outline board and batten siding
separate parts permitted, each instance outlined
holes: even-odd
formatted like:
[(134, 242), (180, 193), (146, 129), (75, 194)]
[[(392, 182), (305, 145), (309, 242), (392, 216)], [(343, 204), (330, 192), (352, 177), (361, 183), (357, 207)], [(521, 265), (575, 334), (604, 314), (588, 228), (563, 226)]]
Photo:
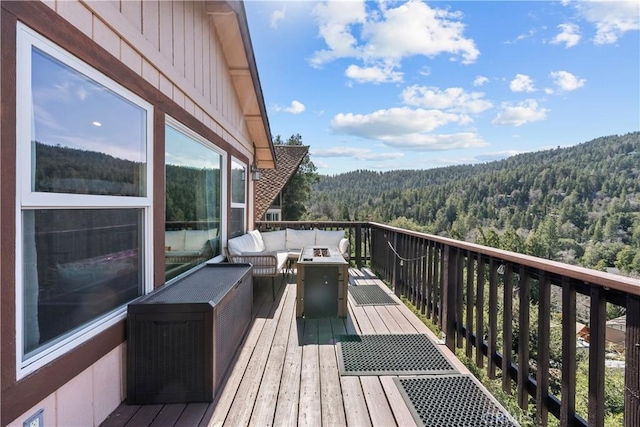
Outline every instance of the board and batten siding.
[(158, 89), (223, 139), (251, 158), (253, 154), (253, 146), (226, 61), (210, 15), (206, 14), (206, 3), (201, 1), (126, 0), (99, 1), (58, 0), (42, 1), (65, 19)]

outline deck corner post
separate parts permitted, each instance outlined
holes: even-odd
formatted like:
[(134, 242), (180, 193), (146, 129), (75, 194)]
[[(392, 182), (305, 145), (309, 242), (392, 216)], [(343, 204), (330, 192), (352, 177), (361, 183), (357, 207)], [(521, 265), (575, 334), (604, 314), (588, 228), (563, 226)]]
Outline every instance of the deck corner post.
[(640, 425), (640, 297), (629, 294), (627, 297), (626, 317), (626, 329), (625, 344), (626, 348), (625, 355), (625, 401), (624, 405), (625, 409), (624, 420), (625, 426), (636, 426)]

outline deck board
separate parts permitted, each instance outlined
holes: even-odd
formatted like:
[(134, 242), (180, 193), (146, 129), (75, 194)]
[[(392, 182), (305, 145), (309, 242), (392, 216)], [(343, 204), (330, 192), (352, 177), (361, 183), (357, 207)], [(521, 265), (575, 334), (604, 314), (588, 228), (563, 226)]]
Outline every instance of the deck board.
[[(302, 361), (302, 345), (303, 321), (291, 315), (291, 319), (286, 353), (278, 395), (277, 404), (273, 424), (277, 426), (296, 425), (298, 417), (298, 405), (300, 389), (300, 376)], [(296, 284), (292, 284), (288, 287), (295, 288)]]
[(295, 294), (292, 290), (287, 290), (281, 319), (278, 323), (265, 370), (251, 418), (250, 424), (255, 425), (259, 424), (270, 427), (273, 423), (283, 369), (285, 362), (286, 351), (290, 333), (292, 319), (294, 314)]
[[(295, 317), (296, 293), (296, 277), (291, 275), (287, 282), (278, 288), (276, 298), (272, 300), (270, 286), (255, 286), (253, 321), (212, 404), (201, 403), (162, 405), (121, 405), (102, 425), (106, 427), (139, 426), (244, 426), (249, 425), (272, 426), (296, 425), (319, 426), (366, 426), (415, 425), (413, 418), (391, 376), (339, 376), (337, 336), (347, 334), (421, 333), (437, 341), (434, 334), (404, 305), (357, 306), (350, 296), (348, 300), (348, 317), (342, 318), (305, 319)], [(395, 301), (401, 302), (386, 286), (369, 271), (350, 268), (350, 283), (381, 286)], [(443, 352), (462, 373), (469, 373), (446, 347), (442, 346)]]
[(359, 377), (351, 376), (343, 376), (340, 377), (342, 388), (346, 418), (347, 426), (371, 426), (372, 424)]
[(331, 319), (326, 318), (318, 320), (318, 351), (319, 357), (321, 402), (322, 426), (342, 426), (346, 424), (346, 421), (338, 367), (336, 348), (334, 344), (334, 334)]
[(318, 323), (317, 319), (310, 319), (304, 321), (304, 335), (300, 385), (298, 421), (298, 426), (317, 426), (321, 424), (320, 384), (319, 359), (318, 350)]
[(158, 414), (155, 420), (151, 423), (151, 427), (162, 427), (171, 426), (175, 425), (185, 409), (187, 405), (185, 404), (166, 404)]
[(379, 378), (376, 376), (362, 376), (360, 379), (365, 399), (371, 420), (373, 425), (378, 426), (389, 426), (396, 425), (396, 423)]
[(277, 300), (269, 314), (253, 352), (249, 363), (245, 371), (237, 393), (241, 398), (235, 399), (229, 411), (225, 424), (236, 426), (247, 425), (250, 419), (267, 362), (269, 354), (275, 334), (279, 319), (282, 314), (285, 298)]

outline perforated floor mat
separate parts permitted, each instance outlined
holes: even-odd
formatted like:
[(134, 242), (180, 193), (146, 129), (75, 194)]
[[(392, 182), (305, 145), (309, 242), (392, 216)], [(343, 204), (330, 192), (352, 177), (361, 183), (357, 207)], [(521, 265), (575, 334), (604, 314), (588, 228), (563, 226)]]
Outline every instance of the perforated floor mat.
[(362, 306), (385, 305), (397, 305), (398, 303), (391, 298), (383, 289), (376, 285), (359, 285), (357, 286), (349, 286), (349, 291), (357, 305)]
[(412, 378), (393, 378), (396, 384), (412, 414), (417, 424), (429, 427), (462, 427), (491, 426), (502, 427), (519, 425), (511, 415), (503, 411), (494, 398), (484, 391), (475, 378), (467, 375), (442, 375), (435, 376)]
[(338, 356), (341, 375), (409, 375), (432, 374), (446, 374), (457, 373), (457, 371), (440, 350), (427, 336), (418, 334), (389, 334), (387, 335), (346, 335), (338, 336)]

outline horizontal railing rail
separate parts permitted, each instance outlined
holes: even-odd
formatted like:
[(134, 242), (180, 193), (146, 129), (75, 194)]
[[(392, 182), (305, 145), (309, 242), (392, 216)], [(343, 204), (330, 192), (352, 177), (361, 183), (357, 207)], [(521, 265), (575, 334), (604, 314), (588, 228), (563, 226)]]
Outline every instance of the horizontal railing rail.
[[(535, 401), (537, 424), (547, 425), (550, 412), (564, 426), (579, 425), (602, 426), (605, 418), (605, 366), (607, 302), (626, 308), (624, 351), (624, 426), (640, 426), (640, 280), (479, 245), (368, 222), (257, 222), (256, 227), (261, 230), (290, 228), (299, 229), (344, 229), (351, 241), (352, 258), (360, 268), (365, 262), (383, 279), (390, 283), (397, 295), (403, 295), (423, 314), (439, 325), (445, 336), (445, 343), (452, 351), (458, 348), (493, 380), (501, 375), (503, 392), (509, 394), (515, 393), (519, 406), (527, 410), (530, 397)], [(588, 412), (586, 420), (576, 413), (577, 338), (578, 302), (585, 306), (585, 315), (589, 318), (588, 379)], [(551, 354), (552, 332), (551, 317), (560, 315), (560, 357), (554, 360)], [(535, 337), (538, 341), (534, 347), (529, 344)]]

